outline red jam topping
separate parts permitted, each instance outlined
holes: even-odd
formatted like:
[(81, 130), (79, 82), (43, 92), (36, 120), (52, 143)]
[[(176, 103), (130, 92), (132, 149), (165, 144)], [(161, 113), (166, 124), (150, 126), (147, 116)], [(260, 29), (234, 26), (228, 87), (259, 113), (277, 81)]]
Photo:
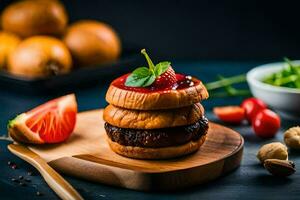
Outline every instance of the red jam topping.
[(177, 82), (170, 88), (166, 88), (160, 89), (162, 88), (156, 88), (152, 86), (146, 87), (134, 87), (126, 86), (125, 84), (127, 77), (131, 74), (126, 74), (116, 79), (112, 82), (112, 85), (121, 89), (139, 92), (145, 93), (158, 92), (163, 92), (171, 90), (178, 90), (183, 89), (194, 86), (198, 85), (201, 81), (197, 79), (190, 77), (192, 76), (188, 76), (181, 74), (176, 74), (176, 76)]

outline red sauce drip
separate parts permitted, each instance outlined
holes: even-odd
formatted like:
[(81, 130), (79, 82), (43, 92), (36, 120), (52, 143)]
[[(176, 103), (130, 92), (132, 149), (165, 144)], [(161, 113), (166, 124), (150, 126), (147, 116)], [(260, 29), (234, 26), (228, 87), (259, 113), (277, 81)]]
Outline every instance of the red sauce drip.
[(143, 93), (160, 92), (166, 92), (172, 90), (177, 90), (184, 89), (190, 87), (192, 87), (198, 85), (201, 81), (197, 79), (190, 77), (192, 76), (188, 76), (181, 74), (176, 74), (177, 82), (170, 88), (166, 88), (162, 89), (160, 88), (156, 88), (152, 86), (146, 87), (130, 87), (125, 85), (126, 80), (127, 78), (130, 74), (126, 74), (116, 79), (112, 82), (112, 85), (121, 89), (132, 91), (134, 91)]

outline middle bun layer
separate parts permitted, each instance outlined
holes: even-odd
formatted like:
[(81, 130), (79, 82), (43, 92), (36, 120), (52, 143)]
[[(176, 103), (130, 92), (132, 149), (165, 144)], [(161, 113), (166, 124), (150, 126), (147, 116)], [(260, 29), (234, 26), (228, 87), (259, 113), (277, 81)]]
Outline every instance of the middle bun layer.
[(172, 127), (189, 125), (194, 123), (198, 121), (204, 114), (204, 108), (199, 102), (190, 106), (175, 109), (165, 110), (153, 110), (149, 111), (133, 110), (126, 109), (117, 107), (112, 105), (108, 105), (104, 110), (103, 115), (103, 119), (110, 124), (121, 128), (142, 129), (152, 129), (167, 128)]

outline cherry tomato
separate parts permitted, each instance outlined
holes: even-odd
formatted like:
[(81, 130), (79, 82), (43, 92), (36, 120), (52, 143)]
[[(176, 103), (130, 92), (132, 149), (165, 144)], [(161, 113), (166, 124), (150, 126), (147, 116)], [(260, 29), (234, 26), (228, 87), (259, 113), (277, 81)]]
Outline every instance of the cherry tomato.
[(222, 107), (215, 107), (213, 110), (214, 114), (221, 120), (225, 122), (232, 123), (236, 123), (234, 124), (241, 123), (245, 118), (245, 113), (244, 109), (239, 106), (226, 106)]
[(252, 124), (253, 129), (257, 136), (264, 138), (270, 138), (275, 136), (280, 127), (280, 117), (274, 112), (269, 109), (264, 109), (260, 111), (259, 111), (253, 119)]
[(265, 109), (267, 108), (266, 104), (261, 100), (253, 97), (251, 98), (246, 99), (242, 102), (241, 107), (244, 108), (245, 112), (246, 119), (247, 119), (249, 123), (251, 123), (253, 119), (258, 112), (263, 109)]

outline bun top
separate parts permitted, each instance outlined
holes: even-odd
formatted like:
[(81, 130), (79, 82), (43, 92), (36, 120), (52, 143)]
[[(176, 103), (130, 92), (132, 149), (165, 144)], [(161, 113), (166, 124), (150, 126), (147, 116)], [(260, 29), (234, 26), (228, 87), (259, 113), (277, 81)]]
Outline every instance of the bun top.
[(106, 94), (106, 100), (112, 105), (123, 108), (141, 110), (149, 110), (170, 109), (184, 107), (192, 105), (204, 99), (208, 98), (208, 93), (201, 81), (195, 78), (181, 74), (176, 74), (172, 67), (170, 62), (167, 61), (161, 62), (155, 65), (150, 58), (145, 49), (142, 49), (141, 52), (145, 57), (149, 67), (140, 67), (134, 70), (132, 73), (121, 76), (112, 82)]
[(114, 85), (114, 81), (110, 86), (106, 94), (106, 101), (111, 104), (115, 106), (128, 109), (143, 110), (150, 110), (171, 109), (184, 107), (192, 105), (201, 101), (208, 98), (208, 92), (200, 80), (194, 79), (198, 81), (198, 84), (186, 88), (173, 90), (174, 89), (149, 92), (143, 92), (139, 91), (129, 90), (125, 88), (120, 88)]

